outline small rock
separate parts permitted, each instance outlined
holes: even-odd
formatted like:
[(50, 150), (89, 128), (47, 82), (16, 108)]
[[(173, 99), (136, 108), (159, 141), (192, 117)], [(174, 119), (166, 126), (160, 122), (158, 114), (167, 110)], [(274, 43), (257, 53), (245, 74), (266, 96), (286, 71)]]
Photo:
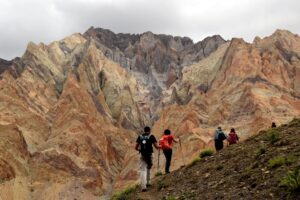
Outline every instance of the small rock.
[(210, 173), (205, 173), (204, 176), (204, 178), (208, 178), (210, 175)]

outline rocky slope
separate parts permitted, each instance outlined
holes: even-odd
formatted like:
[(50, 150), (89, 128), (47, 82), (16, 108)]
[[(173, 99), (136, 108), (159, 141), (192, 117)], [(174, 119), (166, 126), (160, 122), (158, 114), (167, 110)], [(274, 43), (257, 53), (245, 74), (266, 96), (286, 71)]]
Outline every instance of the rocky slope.
[[(248, 139), (244, 142), (239, 144), (230, 146), (220, 152), (204, 158), (172, 173), (155, 178), (148, 192), (140, 192), (139, 188), (131, 190), (131, 193), (121, 195), (125, 199), (132, 200), (141, 199), (145, 200), (174, 199), (188, 200), (197, 199), (299, 199), (300, 191), (300, 183), (298, 182), (298, 188), (292, 191), (283, 183), (286, 176), (291, 172), (300, 168), (300, 120), (296, 119), (289, 123), (273, 130), (262, 131), (257, 135)], [(298, 173), (298, 180), (300, 177)]]
[[(46, 45), (29, 43), (24, 55), (11, 61), (0, 60), (0, 191), (0, 197), (6, 199), (86, 199), (107, 198), (114, 191), (138, 180), (138, 155), (133, 149), (137, 135), (144, 125), (153, 125), (153, 133), (158, 137), (165, 128), (170, 128), (185, 144), (182, 152), (188, 162), (202, 149), (211, 145), (211, 135), (216, 125), (223, 125), (227, 131), (233, 125), (243, 139), (270, 125), (271, 120), (281, 124), (299, 115), (300, 109), (299, 89), (300, 79), (300, 41), (299, 36), (286, 31), (278, 31), (269, 37), (255, 40), (251, 45), (238, 38), (227, 42), (219, 36), (209, 37), (195, 44), (188, 38), (154, 34), (150, 32), (135, 35), (129, 34), (116, 34), (108, 30), (97, 28), (90, 28), (85, 34), (78, 33)], [(173, 170), (182, 164), (178, 152), (174, 157)], [(179, 149), (175, 146), (175, 152)]]

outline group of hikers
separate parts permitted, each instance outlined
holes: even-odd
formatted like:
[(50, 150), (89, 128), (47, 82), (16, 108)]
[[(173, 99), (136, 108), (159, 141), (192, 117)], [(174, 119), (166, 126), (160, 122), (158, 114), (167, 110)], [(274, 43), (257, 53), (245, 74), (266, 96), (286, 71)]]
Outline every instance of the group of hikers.
[[(172, 156), (172, 146), (173, 142), (177, 143), (180, 142), (180, 139), (176, 140), (169, 129), (164, 130), (164, 133), (158, 143), (154, 135), (151, 134), (151, 130), (148, 126), (144, 128), (144, 132), (136, 138), (136, 142), (135, 149), (141, 154), (140, 161), (140, 169), (141, 187), (143, 192), (148, 190), (147, 189), (150, 185), (150, 171), (153, 164), (152, 161), (153, 146), (158, 150), (162, 149), (164, 155), (166, 159), (165, 170), (165, 174), (170, 173), (170, 168)], [(240, 140), (235, 131), (233, 127), (227, 137), (219, 126), (215, 133), (214, 137), (215, 147), (218, 152), (223, 148), (223, 140), (228, 139), (228, 145), (235, 144)]]
[[(140, 167), (141, 187), (143, 192), (148, 190), (147, 189), (150, 185), (150, 170), (153, 164), (152, 161), (153, 146), (158, 150), (162, 149), (164, 155), (166, 159), (165, 170), (165, 174), (170, 173), (170, 168), (172, 156), (172, 146), (173, 142), (177, 143), (179, 142), (181, 147), (180, 137), (176, 140), (169, 129), (164, 130), (164, 133), (158, 143), (154, 135), (151, 134), (151, 130), (148, 126), (144, 128), (144, 132), (136, 138), (136, 142), (135, 149), (141, 154), (140, 161)], [(214, 140), (215, 148), (217, 152), (223, 149), (224, 144), (223, 143), (226, 139), (229, 145), (237, 144), (239, 142), (239, 138), (234, 128), (231, 128), (230, 132), (227, 136), (223, 131), (220, 125), (215, 132), (213, 140)], [(276, 123), (272, 122), (271, 128), (276, 128)]]

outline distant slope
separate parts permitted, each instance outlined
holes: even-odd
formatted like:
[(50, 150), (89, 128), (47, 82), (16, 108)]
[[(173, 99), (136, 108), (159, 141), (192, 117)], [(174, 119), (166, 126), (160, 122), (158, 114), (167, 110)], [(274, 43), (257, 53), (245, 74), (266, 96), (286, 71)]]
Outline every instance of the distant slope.
[[(238, 145), (231, 146), (220, 153), (202, 159), (192, 166), (180, 169), (170, 174), (157, 178), (154, 182), (150, 190), (145, 193), (137, 191), (133, 193), (125, 199), (158, 199), (156, 198), (166, 199), (259, 199), (295, 199), (299, 198), (300, 193), (294, 193), (290, 196), (287, 188), (280, 186), (282, 181), (288, 172), (300, 167), (300, 119), (296, 119), (287, 125), (284, 125), (276, 129), (266, 131), (262, 131), (257, 135)], [(276, 140), (276, 133), (279, 138)]]

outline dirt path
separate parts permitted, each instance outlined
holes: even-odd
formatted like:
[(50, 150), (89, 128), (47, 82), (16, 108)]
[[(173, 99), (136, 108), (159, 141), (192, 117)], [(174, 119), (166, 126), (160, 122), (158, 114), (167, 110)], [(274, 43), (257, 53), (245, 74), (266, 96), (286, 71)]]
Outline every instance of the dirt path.
[(157, 200), (162, 199), (160, 198), (157, 196), (156, 197), (157, 193), (156, 191), (155, 193), (151, 190), (150, 190), (146, 192), (138, 192), (136, 198), (136, 199), (145, 200)]

